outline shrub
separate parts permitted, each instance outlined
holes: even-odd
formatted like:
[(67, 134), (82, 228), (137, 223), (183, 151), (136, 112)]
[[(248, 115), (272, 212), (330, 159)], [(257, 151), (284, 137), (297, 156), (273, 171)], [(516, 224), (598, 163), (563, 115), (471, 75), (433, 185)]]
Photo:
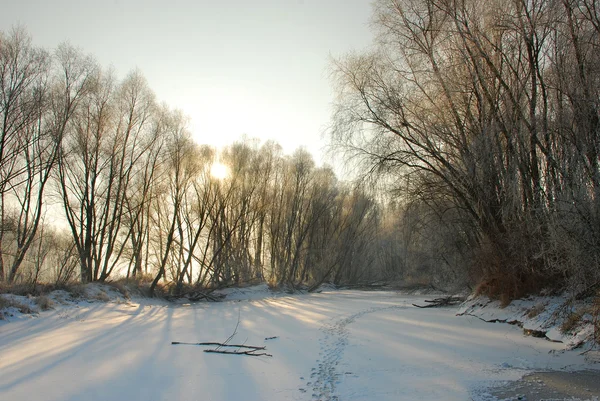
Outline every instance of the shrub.
[(5, 283), (0, 283), (0, 293), (7, 294), (11, 294), (24, 296), (31, 295), (35, 291), (32, 285), (20, 283), (15, 283), (11, 284)]
[(14, 302), (12, 306), (16, 307), (19, 311), (20, 312), (24, 314), (32, 314), (38, 312), (34, 310), (28, 305), (23, 304), (16, 302)]
[(0, 310), (5, 308), (9, 306), (9, 304), (7, 300), (0, 296)]
[(81, 298), (85, 297), (85, 286), (82, 284), (76, 284), (72, 285), (66, 286), (65, 290), (70, 293), (72, 297), (77, 298)]
[(57, 285), (46, 283), (14, 283), (10, 284), (6, 283), (0, 283), (0, 294), (4, 293), (9, 294), (25, 296), (35, 296), (46, 295), (50, 293), (55, 290), (62, 289), (66, 289), (69, 287), (65, 285)]
[(109, 302), (110, 300), (109, 296), (104, 292), (98, 292), (93, 298), (102, 302)]
[(44, 295), (39, 295), (41, 296), (36, 297), (35, 302), (38, 307), (43, 311), (51, 309), (54, 306), (53, 302), (48, 296)]
[(12, 307), (16, 308), (20, 312), (24, 314), (30, 314), (35, 313), (37, 312), (30, 307), (30, 306), (17, 301), (12, 299), (8, 299), (1, 297), (0, 298), (0, 309)]
[(505, 229), (484, 237), (479, 248), (475, 250), (471, 272), (471, 276), (474, 282), (478, 283), (476, 293), (486, 295), (493, 299), (498, 299), (506, 306), (510, 301), (549, 290), (554, 293), (561, 293), (565, 288), (565, 272), (551, 266), (550, 260), (557, 264), (564, 259), (563, 252), (547, 245), (544, 241), (544, 224), (530, 216), (522, 221), (516, 221), (506, 225)]
[(130, 299), (130, 294), (128, 289), (126, 285), (126, 281), (122, 280), (120, 280), (116, 281), (106, 282), (105, 284), (114, 288), (126, 299)]
[(581, 320), (583, 315), (581, 312), (571, 312), (565, 319), (561, 325), (560, 329), (562, 333), (568, 333), (572, 331), (573, 329), (577, 327)]
[(9, 307), (10, 305), (8, 301), (9, 300), (7, 300), (1, 296), (0, 297), (0, 320), (5, 320), (6, 318), (2, 310), (5, 308)]
[[(125, 298), (129, 299), (132, 294), (139, 296), (148, 296), (150, 287), (154, 277), (150, 275), (136, 275), (138, 276), (127, 278), (121, 278), (117, 280), (105, 283), (108, 285), (115, 287)], [(155, 289), (155, 296), (159, 297), (163, 297), (168, 294), (168, 288), (160, 282)]]

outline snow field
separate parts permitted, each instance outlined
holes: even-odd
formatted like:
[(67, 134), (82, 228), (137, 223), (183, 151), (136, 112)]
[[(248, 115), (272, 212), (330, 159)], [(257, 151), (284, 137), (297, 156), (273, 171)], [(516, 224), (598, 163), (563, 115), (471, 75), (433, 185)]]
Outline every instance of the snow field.
[[(422, 302), (427, 296), (409, 296), (386, 292), (334, 291), (322, 293), (188, 305), (175, 305), (145, 300), (128, 303), (81, 303), (75, 306), (60, 306), (35, 318), (0, 323), (0, 400), (146, 400), (339, 400), (490, 400), (486, 388), (494, 384), (517, 379), (530, 371), (591, 369), (578, 352), (562, 352), (565, 345), (527, 336), (516, 326), (486, 323), (475, 317), (456, 317), (457, 308), (417, 309), (410, 304)], [(204, 347), (189, 345), (171, 345), (172, 341), (188, 342), (223, 341), (231, 335), (239, 317), (239, 327), (232, 343), (265, 346), (273, 358), (203, 353)]]

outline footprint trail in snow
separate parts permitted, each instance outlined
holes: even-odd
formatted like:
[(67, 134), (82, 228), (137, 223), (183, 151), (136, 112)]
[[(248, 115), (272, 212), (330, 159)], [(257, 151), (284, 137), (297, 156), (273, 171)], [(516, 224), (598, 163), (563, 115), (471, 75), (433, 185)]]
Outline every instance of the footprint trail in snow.
[(344, 350), (348, 343), (349, 333), (347, 326), (366, 314), (393, 309), (406, 309), (407, 305), (398, 305), (394, 306), (369, 308), (349, 316), (339, 318), (331, 323), (326, 324), (319, 329), (323, 332), (323, 336), (320, 340), (320, 349), (319, 358), (316, 362), (316, 366), (311, 369), (310, 381), (307, 382), (305, 388), (301, 388), (300, 391), (305, 392), (312, 387), (312, 399), (320, 401), (340, 401), (339, 396), (335, 395), (336, 386), (340, 383), (340, 377), (344, 374), (350, 374), (349, 372), (341, 373), (336, 369), (343, 356)]

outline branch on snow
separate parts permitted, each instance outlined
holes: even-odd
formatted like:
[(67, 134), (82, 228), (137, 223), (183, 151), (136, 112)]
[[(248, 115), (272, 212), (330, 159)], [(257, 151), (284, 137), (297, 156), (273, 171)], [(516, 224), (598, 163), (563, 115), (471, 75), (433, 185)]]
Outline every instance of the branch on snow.
[(424, 302), (428, 303), (428, 305), (421, 305), (413, 304), (413, 306), (420, 308), (430, 308), (435, 307), (450, 306), (458, 304), (464, 301), (465, 299), (464, 297), (452, 296), (447, 296), (449, 297), (438, 298), (431, 300), (425, 300)]

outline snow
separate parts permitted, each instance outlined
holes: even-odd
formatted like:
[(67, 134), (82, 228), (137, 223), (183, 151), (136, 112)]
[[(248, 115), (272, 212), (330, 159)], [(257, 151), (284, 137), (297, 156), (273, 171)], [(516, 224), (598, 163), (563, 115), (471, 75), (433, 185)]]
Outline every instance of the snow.
[(593, 316), (588, 313), (582, 313), (580, 321), (572, 331), (564, 333), (561, 329), (563, 323), (571, 313), (590, 309), (590, 303), (585, 301), (575, 301), (570, 297), (564, 295), (559, 297), (535, 296), (513, 301), (508, 305), (503, 307), (498, 300), (494, 301), (484, 297), (472, 297), (462, 304), (458, 312), (459, 315), (467, 315), (477, 317), (487, 322), (504, 322), (520, 326), (524, 330), (538, 332), (549, 340), (564, 343), (567, 349), (571, 349), (590, 345), (594, 330), (593, 325)]
[(249, 287), (231, 287), (217, 290), (212, 293), (212, 295), (219, 296), (223, 296), (227, 298), (227, 300), (253, 300), (269, 298), (283, 296), (283, 293), (271, 291), (266, 283), (261, 284)]
[[(576, 351), (565, 351), (565, 344), (524, 336), (520, 327), (504, 324), (491, 324), (471, 316), (456, 317), (457, 308), (418, 309), (411, 305), (432, 296), (403, 295), (394, 292), (326, 291), (316, 294), (291, 295), (271, 292), (263, 287), (226, 291), (228, 302), (180, 305), (144, 299), (125, 300), (111, 293), (112, 302), (91, 302), (68, 299), (56, 303), (53, 310), (41, 313), (35, 318), (14, 318), (0, 322), (0, 399), (13, 401), (37, 399), (58, 400), (288, 400), (490, 400), (489, 387), (519, 378), (530, 371), (598, 369)], [(171, 341), (192, 342), (225, 341), (233, 332), (239, 320), (239, 326), (232, 342), (266, 347), (272, 358), (203, 353), (205, 347), (190, 345), (171, 345)]]

